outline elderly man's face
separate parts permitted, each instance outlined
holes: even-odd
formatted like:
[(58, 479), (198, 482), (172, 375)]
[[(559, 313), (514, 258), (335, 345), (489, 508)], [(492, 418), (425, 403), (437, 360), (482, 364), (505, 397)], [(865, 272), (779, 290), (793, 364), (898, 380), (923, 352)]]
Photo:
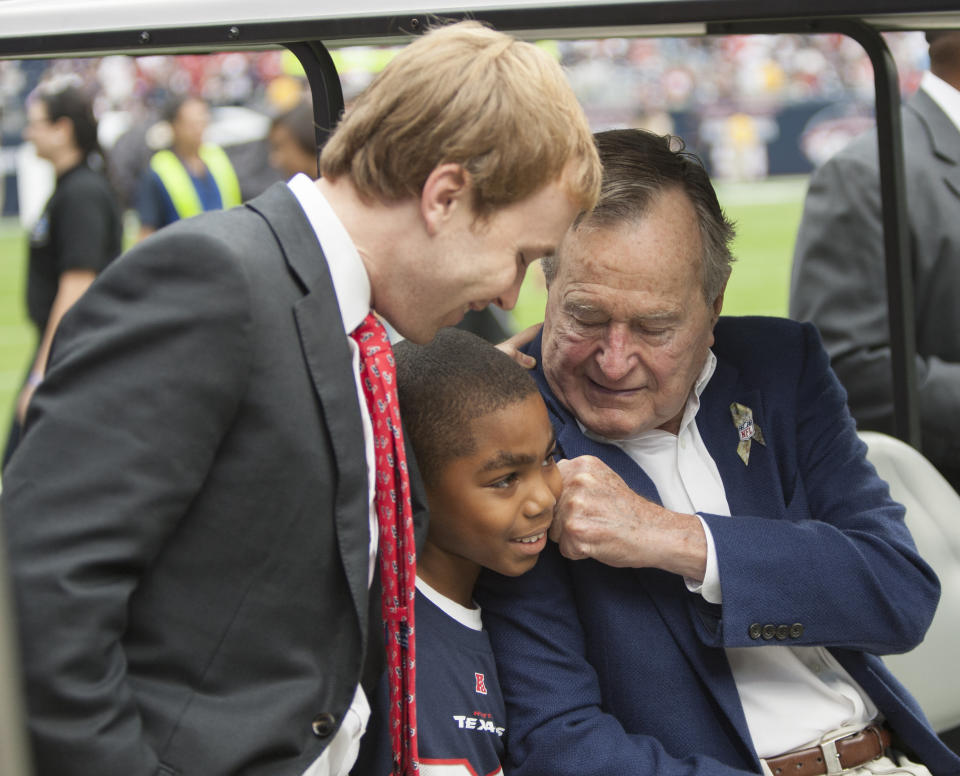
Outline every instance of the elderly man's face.
[(695, 212), (687, 196), (677, 189), (663, 193), (641, 219), (605, 228), (583, 228), (568, 233), (561, 248), (559, 271), (549, 290), (543, 337), (543, 364), (547, 380), (556, 395), (589, 430), (610, 439), (623, 439), (657, 427), (676, 433), (689, 392), (701, 370), (713, 341), (713, 328), (722, 304), (722, 293), (712, 305), (706, 302), (702, 293), (701, 242)]

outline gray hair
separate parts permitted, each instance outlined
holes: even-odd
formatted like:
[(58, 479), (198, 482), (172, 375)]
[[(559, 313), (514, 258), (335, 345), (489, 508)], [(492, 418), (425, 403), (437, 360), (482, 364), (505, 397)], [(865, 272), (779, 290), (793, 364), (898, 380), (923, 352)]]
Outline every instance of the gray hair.
[[(697, 156), (684, 150), (684, 143), (679, 137), (668, 135), (660, 136), (640, 129), (623, 129), (596, 133), (594, 137), (603, 167), (602, 187), (599, 201), (594, 210), (580, 216), (573, 226), (610, 227), (638, 219), (643, 216), (654, 200), (665, 191), (677, 187), (687, 195), (697, 215), (703, 248), (702, 265), (703, 294), (707, 303), (712, 303), (721, 292), (730, 274), (733, 260), (729, 245), (734, 235), (734, 226), (724, 215), (703, 164)], [(542, 259), (541, 264), (548, 287), (558, 273), (558, 254)]]

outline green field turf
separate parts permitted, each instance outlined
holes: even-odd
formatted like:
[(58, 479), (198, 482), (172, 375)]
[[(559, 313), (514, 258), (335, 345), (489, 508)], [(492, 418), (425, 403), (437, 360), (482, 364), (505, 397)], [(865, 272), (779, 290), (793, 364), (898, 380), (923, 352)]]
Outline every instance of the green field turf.
[(17, 219), (0, 218), (0, 446), (5, 446), (15, 397), (27, 368), (27, 363), (35, 346), (35, 338), (32, 328), (27, 322), (24, 301), (26, 237)]
[[(725, 298), (724, 313), (786, 315), (788, 287), (793, 245), (800, 217), (806, 177), (772, 179), (761, 183), (719, 184), (717, 188), (721, 202), (729, 218), (736, 222), (738, 235), (733, 250), (737, 259)], [(35, 338), (26, 320), (23, 301), (26, 239), (17, 219), (1, 219), (0, 224), (0, 446), (5, 443), (14, 400), (34, 346)], [(542, 274), (535, 266), (525, 282), (514, 315), (518, 329), (542, 320), (544, 297)]]

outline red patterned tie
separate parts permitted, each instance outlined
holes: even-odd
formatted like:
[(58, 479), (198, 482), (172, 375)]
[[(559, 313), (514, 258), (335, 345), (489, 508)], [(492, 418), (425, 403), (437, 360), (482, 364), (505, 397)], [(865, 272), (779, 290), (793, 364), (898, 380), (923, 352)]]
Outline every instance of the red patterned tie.
[(362, 386), (372, 421), (376, 462), (376, 491), (375, 502), (379, 524), (379, 552), (382, 589), (382, 603), (390, 692), (390, 730), (395, 774), (409, 776), (418, 773), (415, 694), (415, 630), (414, 626), (415, 566), (415, 546), (409, 480), (397, 397), (395, 363), (387, 332), (371, 312), (351, 335), (359, 346), (361, 358), (360, 373)]

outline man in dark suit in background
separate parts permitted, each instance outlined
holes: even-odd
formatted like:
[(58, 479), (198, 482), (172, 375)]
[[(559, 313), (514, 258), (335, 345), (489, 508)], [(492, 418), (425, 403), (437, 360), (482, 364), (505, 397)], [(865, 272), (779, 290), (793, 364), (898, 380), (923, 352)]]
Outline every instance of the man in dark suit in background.
[[(931, 65), (917, 91), (902, 108), (910, 267), (915, 283), (916, 366), (923, 452), (960, 491), (960, 304), (960, 126), (960, 31), (927, 32)], [(790, 301), (790, 316), (817, 324), (837, 374), (848, 393), (850, 407), (859, 428), (893, 433), (892, 377), (876, 130), (871, 130), (828, 160), (812, 175), (795, 249)]]
[[(374, 576), (377, 531), (373, 506), (373, 438), (359, 380), (357, 344), (348, 336), (374, 309), (413, 342), (428, 342), (439, 328), (492, 301), (510, 309), (529, 262), (551, 252), (577, 213), (594, 205), (600, 166), (584, 116), (556, 62), (540, 50), (471, 22), (433, 30), (399, 54), (350, 110), (323, 151), (318, 182), (301, 175), (240, 207), (178, 222), (139, 244), (106, 272), (61, 324), (47, 377), (28, 410), (24, 439), (4, 475), (2, 507), (21, 630), (30, 729), (39, 775), (147, 774), (257, 775), (346, 774), (369, 712), (360, 676), (377, 677), (379, 651), (369, 629), (381, 616)], [(412, 474), (414, 512), (423, 535), (422, 489)]]
[(814, 326), (777, 318), (720, 316), (731, 260), (728, 245), (732, 235), (703, 166), (663, 138), (633, 129), (597, 134), (605, 174), (600, 201), (566, 236), (556, 257), (544, 263), (548, 297), (543, 333), (527, 350), (540, 364), (534, 372), (555, 427), (563, 484), (548, 545), (533, 570), (516, 579), (489, 574), (477, 595), (493, 645), (508, 713), (507, 752), (516, 776), (806, 774), (958, 776), (960, 761), (935, 735), (917, 704), (884, 666), (878, 654), (906, 651), (921, 641), (940, 596), (937, 578), (916, 552), (900, 507), (868, 461)]

